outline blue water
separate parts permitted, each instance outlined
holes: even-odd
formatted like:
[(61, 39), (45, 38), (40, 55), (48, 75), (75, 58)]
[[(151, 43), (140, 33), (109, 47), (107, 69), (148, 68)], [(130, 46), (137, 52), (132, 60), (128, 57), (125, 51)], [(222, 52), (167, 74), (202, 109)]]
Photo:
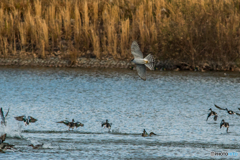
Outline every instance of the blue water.
[[(147, 71), (147, 80), (143, 81), (137, 76), (136, 71), (123, 69), (98, 69), (62, 68), (46, 68), (0, 67), (0, 105), (6, 114), (8, 107), (10, 111), (7, 119), (7, 127), (0, 127), (1, 134), (7, 133), (6, 142), (16, 145), (14, 149), (1, 154), (2, 159), (116, 159), (200, 159), (210, 159), (212, 151), (219, 152), (238, 153), (239, 155), (230, 156), (215, 156), (214, 158), (240, 159), (240, 148), (239, 146), (240, 134), (239, 122), (240, 116), (234, 115), (228, 115), (225, 111), (215, 108), (214, 104), (238, 112), (240, 107), (240, 72), (229, 72), (225, 77), (224, 72), (174, 72), (166, 71), (162, 72), (152, 71)], [(68, 127), (63, 124), (55, 123), (62, 120), (69, 120), (74, 119), (84, 124), (84, 127), (76, 128), (72, 131), (68, 131)], [(14, 117), (22, 115), (31, 116), (39, 120), (26, 127), (23, 122), (16, 121)], [(212, 116), (206, 121), (209, 111), (209, 107), (218, 113), (218, 120), (214, 121)], [(101, 123), (107, 119), (113, 124), (111, 130), (101, 127)], [(226, 133), (226, 128), (220, 128), (220, 123), (222, 119), (230, 124), (229, 133)], [(141, 136), (143, 129), (158, 135), (146, 138)], [(27, 145), (45, 143), (41, 149), (33, 149)]]

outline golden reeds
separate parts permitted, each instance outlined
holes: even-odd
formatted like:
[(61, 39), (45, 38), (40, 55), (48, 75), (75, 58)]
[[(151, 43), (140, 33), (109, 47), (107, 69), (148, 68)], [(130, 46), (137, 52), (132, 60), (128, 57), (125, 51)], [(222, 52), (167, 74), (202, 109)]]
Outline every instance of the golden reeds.
[(62, 1), (52, 0), (36, 0), (32, 1), (26, 0), (2, 0), (0, 3), (0, 57), (5, 57), (18, 56), (26, 52), (33, 54), (40, 53), (39, 57), (46, 58), (53, 56), (52, 52), (60, 52), (59, 57), (63, 57), (67, 51), (74, 51), (74, 58), (80, 55), (87, 55), (77, 53), (89, 53), (94, 55), (98, 58), (102, 58), (111, 56), (117, 59), (128, 59), (132, 58), (130, 48), (132, 40), (137, 40), (140, 45), (143, 52), (152, 52), (157, 59), (162, 60), (174, 60), (188, 63), (190, 65), (195, 66), (202, 62), (213, 61), (226, 65), (230, 62), (240, 62), (240, 58), (239, 54), (240, 50), (240, 1), (227, 0), (223, 1), (217, 0), (125, 0), (116, 0), (112, 1), (104, 0), (66, 0)]

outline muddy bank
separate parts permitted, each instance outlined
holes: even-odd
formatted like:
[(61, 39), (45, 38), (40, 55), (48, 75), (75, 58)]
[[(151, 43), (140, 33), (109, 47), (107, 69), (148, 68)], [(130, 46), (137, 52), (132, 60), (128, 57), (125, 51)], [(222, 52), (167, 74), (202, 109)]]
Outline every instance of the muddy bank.
[[(135, 69), (135, 64), (128, 60), (115, 60), (111, 58), (100, 60), (96, 58), (78, 58), (74, 61), (62, 59), (55, 57), (53, 57), (48, 59), (34, 58), (21, 59), (13, 58), (0, 58), (0, 66), (33, 66), (54, 67), (73, 67), (94, 68), (116, 68)], [(161, 71), (168, 70), (179, 71), (183, 70), (196, 71), (203, 71), (201, 72), (208, 71), (240, 71), (240, 67), (238, 67), (238, 65), (234, 63), (225, 64), (221, 64), (214, 62), (208, 62), (200, 63), (196, 66), (192, 66), (187, 63), (183, 62), (170, 61), (159, 61), (159, 60), (155, 62), (155, 70), (159, 70)]]

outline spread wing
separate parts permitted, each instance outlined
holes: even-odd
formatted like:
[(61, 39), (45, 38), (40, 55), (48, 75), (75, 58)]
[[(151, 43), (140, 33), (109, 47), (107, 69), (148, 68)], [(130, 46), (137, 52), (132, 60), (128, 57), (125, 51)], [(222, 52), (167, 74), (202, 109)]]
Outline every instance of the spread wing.
[(138, 73), (139, 77), (145, 81), (146, 79), (146, 66), (143, 64), (136, 64), (136, 69)]
[(29, 117), (29, 122), (33, 123), (37, 121), (38, 120), (30, 116)]
[(210, 112), (207, 117), (207, 119), (206, 122), (211, 115), (211, 112)]
[(226, 110), (216, 105), (215, 106), (215, 107), (221, 110)]
[(0, 108), (0, 113), (2, 121), (4, 121), (4, 114), (2, 108)]
[(6, 134), (5, 134), (0, 137), (0, 138), (2, 141), (3, 142), (4, 142), (6, 138)]
[(135, 41), (133, 41), (131, 47), (131, 52), (134, 57), (135, 58), (139, 58), (143, 59), (143, 54), (140, 49), (138, 43)]
[(68, 120), (64, 120), (64, 121), (55, 122), (58, 123), (62, 123), (68, 126), (69, 122)]
[(236, 115), (240, 116), (239, 112), (238, 114), (237, 112)]
[(15, 117), (14, 118), (19, 121), (24, 121), (24, 119), (25, 115), (21, 116)]
[(102, 122), (102, 127), (106, 125), (106, 123)]
[(10, 108), (9, 108), (5, 116), (5, 118), (6, 118), (9, 112)]

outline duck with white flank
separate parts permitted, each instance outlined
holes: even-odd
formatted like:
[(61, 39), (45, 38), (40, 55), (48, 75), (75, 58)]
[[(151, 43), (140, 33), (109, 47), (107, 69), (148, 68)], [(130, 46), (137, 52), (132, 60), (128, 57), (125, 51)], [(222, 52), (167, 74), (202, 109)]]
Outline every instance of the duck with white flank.
[(154, 70), (154, 59), (152, 55), (150, 54), (144, 58), (143, 59), (143, 54), (140, 49), (138, 43), (135, 41), (133, 41), (131, 47), (131, 52), (134, 57), (135, 58), (131, 61), (136, 64), (136, 69), (139, 76), (139, 77), (145, 81), (146, 79), (146, 65), (150, 70)]
[(73, 122), (70, 122), (67, 120), (62, 121), (58, 122), (55, 123), (62, 123), (70, 127), (69, 128), (68, 130), (70, 130), (71, 127), (73, 131), (74, 127), (78, 128), (79, 127), (81, 126), (82, 127), (85, 125), (79, 122), (75, 122), (73, 118), (72, 121)]
[(151, 135), (156, 135), (154, 132), (150, 132), (149, 136), (148, 134), (144, 128), (142, 135), (142, 137), (153, 136)]
[(112, 123), (108, 123), (108, 120), (106, 118), (106, 122), (102, 122), (102, 127), (106, 128), (111, 129), (111, 127)]
[(19, 121), (23, 121), (25, 124), (25, 126), (31, 124), (29, 123), (34, 123), (38, 120), (30, 116), (26, 117), (25, 115), (22, 116), (14, 117), (15, 119)]
[(232, 115), (235, 114), (239, 116), (240, 116), (240, 114), (235, 112), (231, 110), (228, 110), (226, 107), (225, 109), (220, 107), (216, 105), (215, 106), (215, 107), (221, 110), (226, 110), (228, 114)]
[(214, 116), (214, 120), (216, 121), (218, 116), (216, 112), (212, 111), (211, 107), (209, 110), (211, 111), (208, 115), (207, 120), (206, 118), (206, 122), (210, 116)]
[(6, 118), (9, 112), (9, 108), (5, 116), (4, 115), (3, 109), (1, 108), (0, 107), (0, 111), (1, 119), (2, 119), (1, 124), (2, 124), (6, 126)]
[(229, 123), (225, 122), (224, 119), (223, 119), (220, 124), (220, 130), (222, 127), (226, 127), (228, 129), (226, 130), (228, 133)]

